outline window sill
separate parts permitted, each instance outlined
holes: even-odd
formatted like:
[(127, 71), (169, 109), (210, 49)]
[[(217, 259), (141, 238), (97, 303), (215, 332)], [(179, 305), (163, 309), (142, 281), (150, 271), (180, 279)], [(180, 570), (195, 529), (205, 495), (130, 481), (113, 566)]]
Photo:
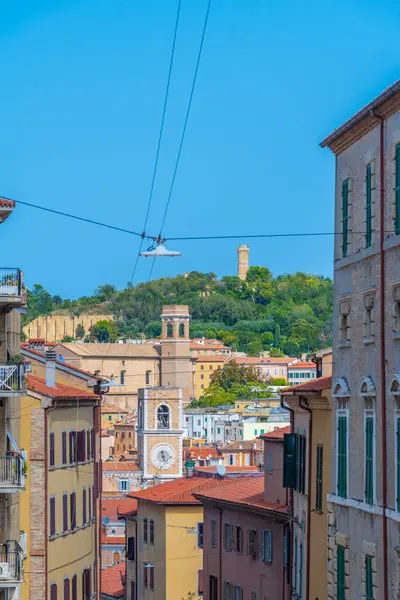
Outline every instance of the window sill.
[(351, 340), (345, 340), (338, 343), (338, 348), (350, 348), (351, 346)]
[(84, 529), (85, 529), (95, 523), (95, 519), (93, 518), (84, 525), (77, 527), (73, 530), (69, 529), (63, 532), (54, 534), (49, 536), (49, 540), (52, 540), (64, 537), (70, 534), (73, 534)]
[(367, 337), (363, 337), (363, 344), (366, 345), (372, 344), (375, 343), (375, 336), (365, 336)]
[(344, 498), (331, 494), (327, 494), (327, 502), (342, 506), (353, 508), (366, 512), (370, 514), (374, 514), (379, 516), (383, 516), (383, 508), (379, 506), (367, 504), (367, 503), (349, 498)]
[(394, 521), (398, 523), (400, 523), (400, 512), (390, 509), (386, 509), (385, 513), (387, 518), (389, 518)]
[(400, 340), (400, 332), (394, 332), (392, 338), (395, 340)]

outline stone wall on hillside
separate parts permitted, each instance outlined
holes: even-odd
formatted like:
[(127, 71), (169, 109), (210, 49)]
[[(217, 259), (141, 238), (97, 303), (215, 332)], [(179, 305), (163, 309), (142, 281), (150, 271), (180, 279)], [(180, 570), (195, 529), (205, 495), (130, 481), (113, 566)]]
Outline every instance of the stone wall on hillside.
[(53, 314), (46, 316), (40, 316), (35, 319), (25, 326), (23, 330), (27, 339), (32, 338), (42, 338), (46, 341), (52, 342), (55, 341), (60, 341), (66, 336), (75, 337), (76, 328), (80, 323), (85, 330), (86, 335), (89, 331), (90, 327), (101, 320), (114, 320), (113, 314), (81, 314), (80, 316), (70, 315), (59, 315)]

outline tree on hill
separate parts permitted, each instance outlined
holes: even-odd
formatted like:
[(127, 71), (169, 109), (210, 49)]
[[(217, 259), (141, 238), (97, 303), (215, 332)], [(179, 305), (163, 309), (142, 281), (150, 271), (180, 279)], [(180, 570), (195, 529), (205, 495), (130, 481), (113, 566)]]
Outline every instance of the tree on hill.
[(107, 320), (100, 320), (95, 324), (90, 327), (90, 337), (100, 343), (111, 342), (115, 342), (118, 336), (118, 331), (115, 323)]
[(76, 328), (75, 335), (77, 339), (83, 339), (85, 336), (85, 330), (82, 324), (80, 323), (79, 323)]

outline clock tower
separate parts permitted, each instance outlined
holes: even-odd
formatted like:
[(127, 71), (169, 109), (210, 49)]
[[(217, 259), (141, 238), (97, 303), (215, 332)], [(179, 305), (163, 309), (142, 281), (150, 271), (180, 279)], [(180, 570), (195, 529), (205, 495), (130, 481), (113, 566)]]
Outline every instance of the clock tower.
[(156, 477), (162, 480), (171, 480), (182, 477), (182, 462), (183, 416), (182, 389), (174, 387), (148, 387), (138, 389), (138, 411), (137, 444), (138, 459), (144, 480), (151, 480)]

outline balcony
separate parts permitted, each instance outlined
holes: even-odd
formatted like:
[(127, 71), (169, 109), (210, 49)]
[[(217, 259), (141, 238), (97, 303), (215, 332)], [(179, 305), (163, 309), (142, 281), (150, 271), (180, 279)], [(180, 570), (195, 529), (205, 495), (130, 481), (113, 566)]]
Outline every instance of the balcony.
[(20, 545), (17, 541), (12, 540), (0, 543), (0, 588), (4, 588), (16, 586), (18, 584), (23, 582), (23, 551)]
[(0, 305), (6, 305), (15, 308), (20, 308), (26, 304), (26, 298), (25, 289), (23, 283), (23, 274), (20, 269), (8, 268), (0, 268)]
[(19, 395), (23, 392), (24, 376), (24, 366), (17, 364), (0, 364), (0, 397), (6, 397)]
[(19, 455), (13, 456), (0, 457), (0, 493), (10, 493), (17, 492), (24, 488), (24, 458)]

